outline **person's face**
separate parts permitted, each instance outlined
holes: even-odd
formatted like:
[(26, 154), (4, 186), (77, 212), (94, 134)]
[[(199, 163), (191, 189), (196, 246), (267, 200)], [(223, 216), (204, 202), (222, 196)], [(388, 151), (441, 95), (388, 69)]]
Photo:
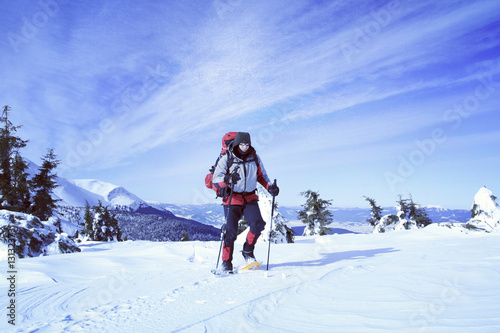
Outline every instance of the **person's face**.
[(247, 143), (241, 143), (240, 142), (239, 147), (242, 152), (247, 152), (249, 148), (250, 145)]

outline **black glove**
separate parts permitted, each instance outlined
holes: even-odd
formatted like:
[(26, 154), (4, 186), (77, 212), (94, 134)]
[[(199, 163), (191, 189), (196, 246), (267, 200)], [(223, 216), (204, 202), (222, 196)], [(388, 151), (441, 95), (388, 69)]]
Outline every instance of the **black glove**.
[(240, 173), (234, 172), (233, 173), (226, 175), (224, 179), (224, 182), (229, 185), (230, 184), (234, 184), (241, 179), (241, 178), (239, 174)]
[(272, 196), (277, 196), (279, 193), (279, 187), (275, 184), (271, 184), (273, 185), (269, 186), (268, 191)]

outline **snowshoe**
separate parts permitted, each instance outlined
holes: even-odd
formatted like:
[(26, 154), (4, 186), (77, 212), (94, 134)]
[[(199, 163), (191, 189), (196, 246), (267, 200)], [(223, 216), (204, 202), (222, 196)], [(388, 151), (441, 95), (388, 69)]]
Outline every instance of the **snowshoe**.
[(247, 265), (240, 268), (241, 271), (257, 270), (261, 265), (259, 262), (255, 261), (251, 262), (250, 261)]

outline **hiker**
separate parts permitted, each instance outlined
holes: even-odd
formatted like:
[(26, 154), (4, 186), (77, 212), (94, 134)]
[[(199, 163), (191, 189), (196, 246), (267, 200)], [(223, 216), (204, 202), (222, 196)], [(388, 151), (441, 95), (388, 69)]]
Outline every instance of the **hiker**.
[(250, 134), (246, 132), (238, 132), (228, 148), (228, 154), (223, 155), (216, 165), (212, 181), (216, 189), (233, 188), (232, 196), (227, 191), (223, 201), (226, 223), (226, 230), (224, 238), (222, 256), (222, 271), (232, 272), (233, 268), (232, 261), (235, 241), (237, 237), (239, 219), (244, 216), (250, 227), (242, 252), (245, 260), (249, 263), (256, 261), (254, 254), (255, 245), (266, 224), (261, 215), (258, 203), (258, 197), (256, 193), (257, 181), (273, 196), (278, 196), (279, 190), (277, 185), (271, 185), (261, 160), (252, 146)]

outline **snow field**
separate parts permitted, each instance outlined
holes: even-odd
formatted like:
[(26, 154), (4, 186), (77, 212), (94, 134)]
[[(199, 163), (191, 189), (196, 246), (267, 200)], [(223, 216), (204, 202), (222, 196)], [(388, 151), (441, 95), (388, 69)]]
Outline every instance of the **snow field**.
[[(271, 244), (270, 269), (266, 271), (267, 243), (259, 242), (256, 248), (256, 256), (263, 264), (260, 271), (241, 272), (232, 276), (213, 276), (209, 270), (215, 266), (220, 242), (183, 242), (159, 243), (144, 241), (116, 243), (89, 243), (82, 246), (83, 252), (19, 260), (17, 325), (13, 327), (4, 320), (0, 325), (2, 331), (27, 332), (306, 332), (499, 332), (500, 325), (500, 234), (467, 234), (433, 225), (424, 229), (383, 234), (348, 234), (317, 237), (296, 237), (295, 244)], [(240, 243), (235, 250), (235, 265), (243, 265)], [(5, 308), (7, 301), (2, 298), (1, 306)]]

